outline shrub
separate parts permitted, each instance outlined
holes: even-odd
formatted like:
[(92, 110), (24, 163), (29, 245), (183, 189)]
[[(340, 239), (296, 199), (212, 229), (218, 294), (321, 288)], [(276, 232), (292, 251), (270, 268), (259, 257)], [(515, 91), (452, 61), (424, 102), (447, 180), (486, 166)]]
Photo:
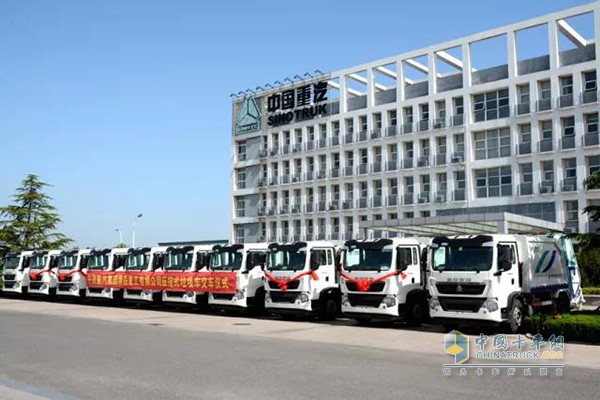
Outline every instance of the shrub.
[(591, 247), (587, 247), (580, 250), (577, 256), (578, 265), (579, 265), (582, 277), (582, 286), (600, 286), (600, 248)]
[(540, 333), (546, 338), (553, 334), (557, 336), (563, 336), (566, 341), (578, 341), (590, 343), (600, 343), (600, 314), (596, 312), (584, 311), (561, 315), (555, 317), (541, 314), (530, 316), (525, 319), (524, 328), (528, 331), (534, 333)]
[(582, 290), (584, 295), (600, 295), (600, 287), (584, 287)]

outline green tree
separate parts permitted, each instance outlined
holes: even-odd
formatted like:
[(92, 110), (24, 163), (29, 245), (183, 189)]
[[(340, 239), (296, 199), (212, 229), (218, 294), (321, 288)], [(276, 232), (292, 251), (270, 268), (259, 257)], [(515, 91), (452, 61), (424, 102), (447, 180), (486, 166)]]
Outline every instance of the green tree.
[[(576, 235), (579, 245), (579, 250), (577, 255), (578, 263), (580, 267), (584, 286), (600, 286), (600, 234), (597, 232), (588, 232), (590, 233)], [(600, 171), (596, 171), (583, 181), (586, 190), (600, 189)], [(583, 213), (587, 214), (591, 221), (600, 221), (600, 205), (588, 205), (583, 209)]]
[(12, 251), (44, 249), (60, 249), (73, 241), (56, 230), (61, 219), (54, 206), (49, 203), (52, 199), (42, 191), (50, 185), (39, 180), (37, 175), (29, 174), (22, 182), (12, 197), (14, 204), (0, 208), (0, 240), (6, 243)]
[(129, 246), (125, 243), (120, 243), (116, 245), (115, 248), (126, 248)]

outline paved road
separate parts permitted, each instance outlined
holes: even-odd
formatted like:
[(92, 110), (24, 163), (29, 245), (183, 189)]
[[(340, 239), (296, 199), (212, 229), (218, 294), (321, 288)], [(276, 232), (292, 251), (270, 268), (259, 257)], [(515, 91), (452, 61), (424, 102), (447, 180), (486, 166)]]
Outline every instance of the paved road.
[(443, 377), (441, 365), (449, 360), (441, 351), (441, 333), (398, 329), (379, 329), (299, 322), (249, 319), (132, 309), (0, 299), (0, 399), (60, 399), (153, 398), (264, 399), (301, 398), (308, 399), (391, 398), (432, 399), (443, 398), (480, 399), (533, 398), (554, 399), (575, 398), (586, 399), (597, 398), (598, 347), (583, 346), (591, 359), (579, 356), (571, 362), (588, 367), (566, 366), (564, 377), (477, 377), (472, 373), (466, 377)]

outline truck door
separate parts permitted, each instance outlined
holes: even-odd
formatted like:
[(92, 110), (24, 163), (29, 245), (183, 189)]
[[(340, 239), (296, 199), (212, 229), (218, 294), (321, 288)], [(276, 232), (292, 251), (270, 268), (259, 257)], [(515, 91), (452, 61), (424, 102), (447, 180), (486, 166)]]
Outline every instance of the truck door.
[[(499, 284), (499, 291), (502, 292), (496, 294), (501, 298), (507, 298), (510, 293), (520, 290), (519, 273), (519, 267), (518, 267), (520, 259), (516, 242), (500, 242), (497, 247), (497, 265), (495, 266), (497, 279)], [(506, 258), (501, 254), (505, 254), (508, 258)]]

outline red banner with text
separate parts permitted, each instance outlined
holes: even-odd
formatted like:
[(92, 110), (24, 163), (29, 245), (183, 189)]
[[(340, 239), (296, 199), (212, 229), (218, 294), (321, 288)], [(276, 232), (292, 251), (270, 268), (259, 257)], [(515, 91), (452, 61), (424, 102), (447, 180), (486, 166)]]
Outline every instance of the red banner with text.
[(133, 289), (142, 290), (153, 290), (160, 291), (165, 290), (178, 291), (230, 293), (233, 294), (236, 292), (236, 272), (137, 272), (129, 271), (125, 272), (119, 271), (89, 271), (86, 275), (88, 288), (97, 288)]

